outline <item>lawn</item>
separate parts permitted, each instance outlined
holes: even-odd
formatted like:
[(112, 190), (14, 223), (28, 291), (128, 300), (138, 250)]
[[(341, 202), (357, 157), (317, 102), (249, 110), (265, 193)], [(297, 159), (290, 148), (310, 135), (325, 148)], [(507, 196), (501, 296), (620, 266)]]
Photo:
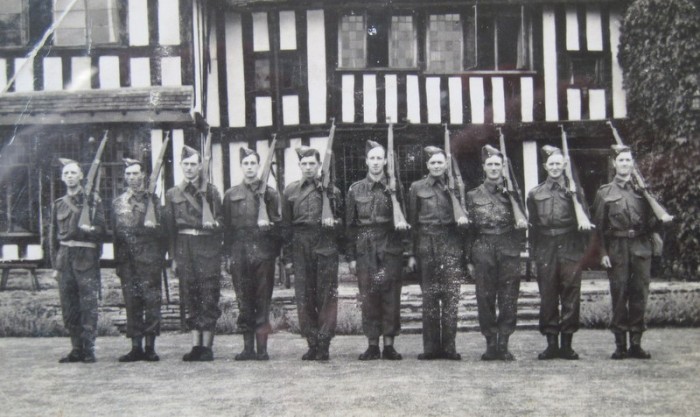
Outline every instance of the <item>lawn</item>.
[(362, 336), (337, 336), (332, 346), (330, 363), (300, 362), (306, 344), (298, 336), (285, 332), (274, 334), (270, 342), (271, 362), (233, 362), (233, 357), (241, 348), (241, 336), (219, 336), (215, 342), (216, 361), (209, 363), (183, 363), (179, 357), (188, 350), (188, 334), (170, 333), (158, 339), (159, 363), (119, 364), (115, 359), (129, 349), (124, 337), (98, 337), (98, 363), (91, 365), (77, 364), (59, 365), (56, 360), (68, 350), (67, 338), (0, 338), (0, 414), (4, 416), (217, 416), (221, 415), (308, 416), (342, 415), (371, 416), (449, 416), (453, 415), (498, 416), (693, 416), (700, 407), (700, 348), (700, 329), (653, 329), (645, 335), (645, 347), (654, 355), (650, 361), (631, 360), (613, 361), (608, 358), (613, 349), (612, 334), (604, 330), (583, 330), (575, 336), (574, 345), (583, 358), (578, 361), (538, 361), (535, 356), (544, 346), (543, 337), (534, 331), (519, 331), (512, 337), (512, 350), (518, 360), (511, 363), (478, 361), (484, 346), (482, 336), (474, 332), (459, 333), (457, 342), (464, 359), (460, 362), (439, 361), (423, 362), (415, 359), (421, 348), (421, 335), (404, 335), (397, 338), (397, 348), (406, 358), (399, 362), (380, 361), (358, 362), (355, 357), (365, 348)]

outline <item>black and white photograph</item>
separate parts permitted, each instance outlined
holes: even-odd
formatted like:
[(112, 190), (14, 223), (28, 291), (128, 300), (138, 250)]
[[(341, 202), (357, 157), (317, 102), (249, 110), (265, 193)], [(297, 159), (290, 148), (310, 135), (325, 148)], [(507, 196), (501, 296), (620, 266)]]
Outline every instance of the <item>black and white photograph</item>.
[(695, 416), (700, 408), (700, 63), (700, 0), (0, 0), (0, 408), (2, 416), (77, 416)]

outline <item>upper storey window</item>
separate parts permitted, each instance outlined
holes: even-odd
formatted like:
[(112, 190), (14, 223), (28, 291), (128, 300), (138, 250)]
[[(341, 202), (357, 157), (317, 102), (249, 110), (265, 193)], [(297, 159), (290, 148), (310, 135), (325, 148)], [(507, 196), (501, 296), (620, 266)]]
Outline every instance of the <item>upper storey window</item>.
[[(119, 0), (79, 0), (69, 12), (54, 33), (54, 45), (61, 46), (72, 46), (95, 45), (114, 44), (119, 42), (122, 23), (119, 7)], [(53, 17), (55, 22), (69, 6), (72, 0), (54, 0)]]
[(4, 0), (0, 13), (0, 47), (7, 47), (22, 46), (26, 44), (28, 39), (28, 7), (27, 0)]
[(427, 46), (427, 69), (432, 72), (457, 72), (462, 70), (462, 38), (463, 40), (462, 24), (459, 14), (441, 14), (439, 15), (430, 15), (428, 19), (426, 40)]
[(417, 49), (415, 18), (411, 15), (397, 15), (389, 16), (384, 13), (365, 12), (360, 14), (350, 14), (342, 16), (339, 23), (339, 67), (344, 68), (414, 68), (416, 64)]
[(517, 9), (505, 10), (501, 9), (497, 10), (479, 6), (474, 6), (473, 11), (465, 16), (465, 69), (502, 71), (513, 70), (526, 70), (532, 68), (532, 22), (526, 8), (522, 6)]

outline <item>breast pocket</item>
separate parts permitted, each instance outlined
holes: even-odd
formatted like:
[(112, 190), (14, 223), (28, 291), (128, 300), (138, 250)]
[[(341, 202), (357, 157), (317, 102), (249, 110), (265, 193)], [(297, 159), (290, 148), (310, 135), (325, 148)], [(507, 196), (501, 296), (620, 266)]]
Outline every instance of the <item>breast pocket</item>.
[(366, 219), (371, 217), (372, 213), (372, 198), (368, 196), (359, 196), (355, 198), (357, 210), (358, 218)]
[(186, 198), (179, 196), (174, 196), (171, 201), (172, 202), (174, 214), (176, 219), (181, 219), (189, 217), (189, 205)]
[(605, 198), (605, 203), (608, 209), (608, 215), (611, 220), (615, 222), (615, 225), (619, 226), (624, 228), (629, 227), (628, 215), (624, 201), (621, 196), (617, 196), (613, 195)]
[(426, 211), (430, 211), (434, 212), (437, 208), (437, 199), (436, 195), (432, 191), (426, 190), (420, 190), (417, 194), (419, 201), (420, 206), (420, 210), (424, 212)]
[[(56, 213), (57, 220), (58, 232), (63, 234), (70, 230), (71, 227), (72, 213), (70, 210), (62, 210)], [(77, 215), (76, 218), (77, 220)]]
[(235, 219), (239, 218), (243, 216), (247, 213), (247, 204), (245, 200), (245, 196), (233, 195), (229, 199), (230, 203), (231, 211), (232, 218)]
[(473, 202), (473, 214), (477, 221), (477, 223), (483, 222), (490, 218), (493, 214), (494, 206), (493, 202), (488, 199), (475, 199)]
[(543, 219), (548, 218), (552, 212), (553, 201), (551, 195), (534, 195), (534, 199), (537, 210), (538, 218)]

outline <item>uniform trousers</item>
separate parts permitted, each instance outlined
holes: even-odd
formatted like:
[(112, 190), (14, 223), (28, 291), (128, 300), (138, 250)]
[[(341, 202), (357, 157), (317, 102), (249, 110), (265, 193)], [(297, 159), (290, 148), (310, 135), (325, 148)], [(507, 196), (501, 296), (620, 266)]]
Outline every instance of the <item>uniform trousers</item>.
[(188, 316), (186, 323), (189, 330), (206, 331), (214, 331), (217, 321), (221, 314), (219, 307), (220, 291), (221, 265), (220, 253), (221, 249), (220, 237), (216, 235), (201, 235), (197, 236), (178, 234), (175, 259), (177, 263), (177, 272), (184, 285), (186, 305), (188, 310)]
[(154, 336), (160, 334), (162, 292), (161, 281), (161, 270), (160, 265), (151, 265), (138, 262), (130, 262), (123, 266), (123, 271), (120, 277), (127, 315), (126, 330), (126, 336), (130, 338), (139, 338), (145, 336)]
[(645, 318), (645, 312), (649, 291), (651, 260), (651, 250), (647, 256), (634, 255), (634, 251), (630, 250), (632, 245), (639, 246), (639, 242), (632, 242), (636, 239), (649, 239), (648, 235), (632, 239), (611, 237), (608, 243), (608, 252), (612, 266), (607, 272), (609, 280), (612, 303), (612, 311), (611, 330), (615, 333), (629, 332), (634, 333), (641, 333), (646, 329)]

